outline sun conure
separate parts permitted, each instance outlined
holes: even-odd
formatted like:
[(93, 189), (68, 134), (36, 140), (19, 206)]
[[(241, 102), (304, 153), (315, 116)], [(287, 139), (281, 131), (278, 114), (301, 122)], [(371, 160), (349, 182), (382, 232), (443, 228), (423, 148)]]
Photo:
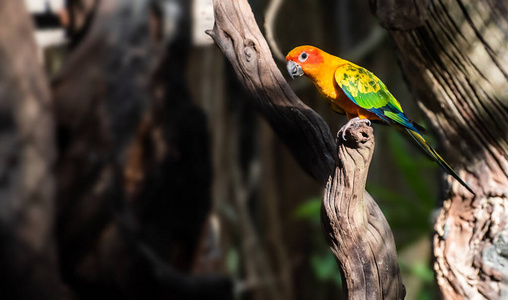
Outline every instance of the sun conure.
[(474, 195), (474, 192), (426, 141), (421, 134), (423, 128), (407, 118), (398, 102), (388, 90), (384, 83), (368, 70), (343, 59), (329, 54), (313, 46), (298, 46), (286, 55), (288, 73), (292, 77), (305, 75), (310, 78), (321, 94), (331, 102), (332, 109), (347, 116), (348, 122), (343, 129), (342, 138), (345, 139), (345, 133), (348, 127), (357, 122), (367, 122), (370, 126), (370, 120), (385, 122), (412, 137), (430, 158), (439, 164), (446, 172), (452, 176)]

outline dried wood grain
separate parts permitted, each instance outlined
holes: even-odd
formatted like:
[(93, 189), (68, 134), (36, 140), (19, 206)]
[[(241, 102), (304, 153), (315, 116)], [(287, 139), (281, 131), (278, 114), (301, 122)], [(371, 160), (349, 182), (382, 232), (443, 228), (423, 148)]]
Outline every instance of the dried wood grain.
[(374, 137), (372, 128), (364, 124), (346, 131), (347, 142), (338, 138), (337, 154), (338, 158), (334, 173), (329, 179), (324, 194), (322, 208), (322, 221), (327, 239), (342, 271), (345, 275), (343, 279), (346, 294), (348, 299), (404, 299), (405, 292), (397, 262), (396, 248), (394, 239), (390, 227), (380, 209), (372, 197), (365, 192), (365, 186), (368, 170), (374, 149)]
[[(449, 0), (437, 0), (428, 4), (424, 13), (427, 17), (426, 22), (412, 28), (399, 27), (400, 30), (389, 30), (398, 53), (400, 63), (414, 96), (430, 121), (441, 142), (444, 156), (476, 193), (475, 198), (448, 175), (444, 181), (443, 205), (434, 226), (434, 266), (438, 283), (445, 299), (498, 299), (508, 296), (508, 270), (504, 267), (508, 261), (497, 249), (503, 246), (502, 238), (508, 230), (508, 125), (508, 25), (508, 8), (505, 1)], [(386, 15), (378, 14), (381, 23), (402, 24), (406, 21), (395, 17), (388, 20)]]

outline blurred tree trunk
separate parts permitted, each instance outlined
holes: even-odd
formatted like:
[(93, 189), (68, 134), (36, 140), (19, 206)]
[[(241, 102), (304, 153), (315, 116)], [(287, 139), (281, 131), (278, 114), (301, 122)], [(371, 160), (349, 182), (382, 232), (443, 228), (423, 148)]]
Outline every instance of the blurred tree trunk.
[(57, 166), (57, 232), (62, 278), (84, 299), (102, 296), (135, 295), (135, 289), (154, 281), (149, 267), (142, 263), (136, 251), (138, 229), (143, 226), (132, 215), (132, 204), (127, 202), (129, 177), (124, 180), (124, 175), (133, 158), (126, 156), (131, 142), (135, 136), (141, 119), (151, 100), (149, 86), (150, 81), (163, 54), (160, 41), (151, 39), (148, 24), (150, 12), (146, 4), (136, 7), (132, 1), (107, 1), (100, 4), (94, 12), (95, 18), (87, 33), (71, 53), (53, 84), (59, 154)]
[(55, 212), (55, 179), (52, 171), (55, 163), (54, 126), (49, 86), (40, 62), (33, 34), (33, 25), (23, 5), (23, 1), (13, 0), (2, 0), (0, 4), (0, 246), (0, 266), (1, 272), (0, 299), (58, 299), (60, 287), (53, 230)]
[[(166, 1), (103, 1), (99, 3), (77, 0), (71, 6), (71, 13), (80, 15), (73, 31), (79, 38), (72, 39), (74, 47), (63, 69), (53, 83), (59, 152), (57, 169), (58, 227), (59, 250), (63, 277), (82, 299), (120, 298), (125, 299), (227, 299), (231, 297), (230, 280), (221, 276), (209, 276), (195, 277), (190, 274), (211, 202), (210, 191), (211, 171), (206, 122), (203, 112), (193, 105), (187, 85), (181, 74), (185, 72), (190, 45), (189, 24), (190, 3), (186, 1), (170, 1), (174, 5), (166, 5)], [(85, 10), (79, 11), (75, 8), (84, 4)], [(173, 27), (166, 26), (164, 22), (173, 22)]]
[(371, 8), (382, 24), (390, 32), (397, 50), (401, 65), (413, 93), (441, 140), (444, 156), (476, 193), (476, 198), (448, 175), (444, 183), (444, 201), (434, 227), (434, 267), (438, 284), (445, 299), (493, 299), (506, 298), (508, 294), (507, 278), (508, 228), (508, 105), (508, 6), (506, 1), (453, 0), (424, 1), (394, 1), (370, 0)]

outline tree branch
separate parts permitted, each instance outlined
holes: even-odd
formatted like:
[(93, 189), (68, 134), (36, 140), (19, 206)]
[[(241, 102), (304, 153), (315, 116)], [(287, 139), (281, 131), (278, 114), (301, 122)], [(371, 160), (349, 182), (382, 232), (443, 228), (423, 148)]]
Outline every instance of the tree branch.
[(285, 61), (285, 57), (282, 53), (275, 38), (275, 32), (274, 34), (276, 19), (277, 15), (283, 3), (283, 0), (271, 0), (265, 14), (265, 21), (264, 25), (266, 34), (266, 38), (272, 50), (274, 55), (278, 60), (283, 62)]
[[(333, 252), (337, 257), (346, 276), (347, 289), (350, 299), (403, 299), (404, 291), (397, 265), (395, 243), (389, 227), (379, 208), (371, 197), (364, 190), (368, 167), (374, 146), (372, 128), (363, 126), (348, 135), (348, 144), (339, 144), (339, 158), (335, 175), (328, 179), (335, 165), (335, 144), (329, 129), (320, 116), (301, 102), (288, 85), (273, 61), (269, 48), (257, 25), (247, 1), (243, 0), (233, 1), (215, 0), (214, 5), (216, 22), (213, 30), (208, 32), (231, 63), (240, 81), (256, 100), (255, 105), (268, 121), (273, 129), (285, 143), (303, 168), (323, 184), (329, 179), (326, 196), (324, 200), (325, 206), (323, 214), (326, 230), (330, 237)], [(365, 201), (358, 201), (363, 198), (366, 193)]]
[(346, 132), (347, 142), (340, 139), (337, 147), (338, 159), (334, 174), (329, 178), (324, 194), (322, 208), (322, 221), (325, 232), (332, 251), (337, 258), (346, 283), (344, 286), (348, 299), (404, 299), (405, 293), (397, 262), (395, 242), (389, 226), (384, 216), (378, 206), (370, 195), (364, 194), (367, 175), (374, 148), (374, 137), (372, 127), (362, 124)]
[(322, 118), (299, 99), (291, 89), (274, 62), (269, 48), (257, 25), (249, 5), (246, 0), (236, 1), (214, 0), (214, 10), (216, 22), (213, 31), (207, 31), (231, 63), (240, 81), (255, 99), (254, 103), (260, 112), (268, 121), (273, 129), (285, 143), (303, 169), (324, 185), (334, 165), (334, 154), (335, 144), (331, 132)]

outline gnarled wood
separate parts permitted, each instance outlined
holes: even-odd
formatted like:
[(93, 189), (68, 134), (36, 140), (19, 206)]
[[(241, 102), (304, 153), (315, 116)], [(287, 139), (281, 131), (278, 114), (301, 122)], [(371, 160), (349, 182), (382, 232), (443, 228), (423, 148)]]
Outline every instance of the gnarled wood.
[[(451, 0), (432, 1), (426, 8), (427, 22), (410, 30), (390, 31), (396, 47), (401, 64), (413, 93), (438, 134), (445, 150), (443, 155), (476, 193), (476, 197), (469, 193), (450, 177), (447, 176), (443, 206), (434, 227), (434, 266), (438, 283), (445, 299), (493, 299), (506, 298), (508, 294), (508, 270), (504, 266), (508, 265), (508, 261), (502, 253), (505, 243), (503, 237), (508, 229), (508, 107), (508, 34), (508, 7), (505, 1)], [(385, 15), (377, 15), (382, 23), (402, 24), (406, 21), (395, 17), (387, 21)], [(373, 1), (379, 7), (382, 1)]]
[[(365, 190), (365, 182), (374, 144), (371, 127), (362, 127), (347, 136), (351, 138), (355, 136), (347, 145), (340, 144), (341, 153), (333, 183), (329, 180), (325, 205), (324, 222), (327, 233), (331, 233), (332, 250), (338, 258), (346, 279), (349, 299), (403, 299), (404, 293), (396, 258), (396, 251), (392, 233), (379, 208)], [(231, 63), (240, 81), (256, 100), (255, 105), (268, 121), (274, 130), (285, 143), (303, 168), (321, 183), (325, 184), (335, 165), (335, 144), (329, 129), (320, 116), (302, 103), (287, 84), (274, 62), (267, 44), (258, 27), (247, 1), (214, 0), (216, 22), (213, 30), (208, 32)], [(348, 227), (342, 228), (339, 223), (344, 215), (350, 222)], [(335, 206), (335, 200), (348, 200), (340, 203), (347, 206)], [(357, 199), (363, 199), (365, 193), (365, 202)]]
[(269, 47), (257, 25), (248, 2), (244, 1), (214, 0), (214, 6), (216, 22), (213, 31), (207, 31), (231, 63), (240, 81), (244, 86), (254, 97), (256, 106), (268, 121), (273, 129), (286, 144), (296, 159), (305, 170), (320, 182), (324, 184), (332, 170), (334, 163), (334, 153), (335, 145), (331, 132), (322, 118), (314, 111), (300, 101), (287, 83), (273, 60)]
[(345, 276), (345, 290), (348, 299), (362, 300), (381, 299), (404, 299), (405, 293), (397, 262), (395, 242), (389, 226), (379, 207), (370, 195), (364, 192), (368, 170), (374, 149), (374, 137), (372, 128), (361, 123), (359, 127), (354, 127), (346, 132), (347, 141), (338, 138), (338, 159), (334, 173), (329, 179), (324, 194), (322, 208), (322, 221), (325, 232), (332, 251), (337, 258), (340, 267)]

